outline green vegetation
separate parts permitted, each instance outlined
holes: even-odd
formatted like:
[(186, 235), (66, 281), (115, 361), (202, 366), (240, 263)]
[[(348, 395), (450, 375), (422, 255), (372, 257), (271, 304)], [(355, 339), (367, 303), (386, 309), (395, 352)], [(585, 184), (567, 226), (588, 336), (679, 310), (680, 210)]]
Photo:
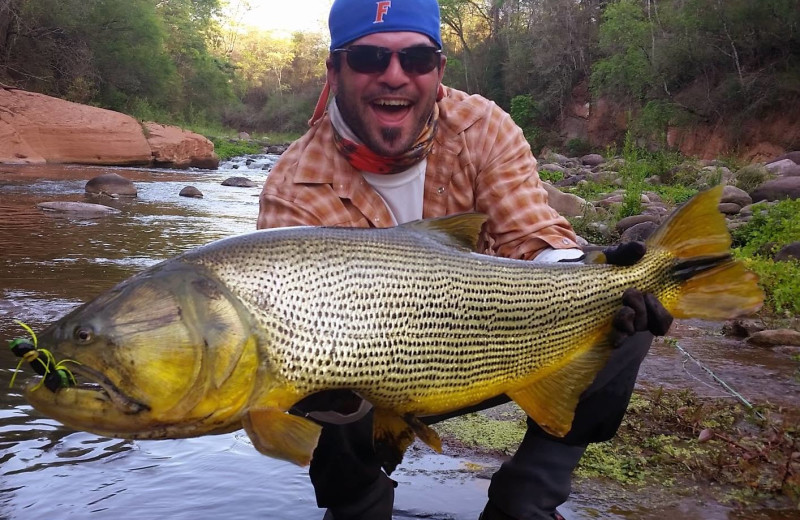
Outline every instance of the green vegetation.
[[(798, 418), (783, 414), (779, 408), (771, 405), (757, 405), (758, 416), (734, 400), (719, 398), (701, 398), (689, 390), (675, 391), (660, 389), (638, 389), (633, 395), (626, 415), (616, 436), (610, 441), (589, 446), (577, 470), (577, 479), (603, 478), (638, 488), (650, 485), (671, 489), (679, 494), (693, 482), (712, 483), (720, 501), (740, 505), (744, 510), (749, 505), (763, 504), (765, 500), (800, 501), (800, 474), (790, 459), (796, 449), (795, 440), (800, 429)], [(445, 442), (491, 453), (513, 453), (526, 432), (524, 416), (517, 408), (492, 419), (481, 412), (448, 420), (434, 426)]]
[(759, 408), (762, 420), (733, 400), (700, 398), (690, 391), (670, 391), (655, 389), (635, 393), (617, 436), (609, 442), (590, 446), (580, 465), (579, 476), (610, 478), (626, 484), (672, 486), (686, 481), (711, 482), (720, 485), (721, 499), (747, 506), (766, 497), (785, 497), (796, 502), (800, 497), (800, 476), (789, 463), (795, 438), (800, 427), (796, 420), (781, 415), (777, 408), (767, 405)]
[(261, 153), (264, 147), (261, 143), (254, 141), (247, 141), (216, 137), (209, 138), (214, 144), (214, 150), (221, 160), (225, 160), (233, 157), (251, 154)]
[[(630, 115), (629, 126), (636, 140), (664, 148), (667, 126), (724, 119), (734, 139), (743, 119), (793, 104), (800, 82), (800, 13), (795, 2), (780, 0), (722, 2), (718, 0), (663, 0), (657, 3), (634, 0), (521, 0), (440, 0), (444, 47), (447, 57), (446, 84), (491, 98), (512, 114), (537, 152), (544, 146), (565, 145), (571, 155), (584, 155), (589, 145), (577, 140), (565, 144), (553, 130), (570, 110), (574, 92), (588, 100), (590, 91), (617, 100)], [(0, 0), (0, 83), (133, 114), (138, 118), (182, 125), (221, 126), (252, 132), (302, 132), (323, 84), (329, 36), (322, 30), (285, 34), (246, 26), (248, 3), (229, 4), (221, 0), (110, 0), (87, 2), (79, 0)]]
[(736, 256), (743, 259), (749, 268), (759, 275), (761, 285), (767, 295), (766, 304), (768, 309), (779, 314), (792, 315), (800, 315), (800, 261), (788, 261), (776, 262), (771, 259), (772, 255), (782, 247), (798, 240), (800, 236), (800, 200), (783, 200), (773, 205), (757, 204), (753, 207), (753, 218), (746, 224), (732, 232)]
[(519, 445), (527, 428), (525, 416), (521, 412), (498, 419), (492, 419), (481, 413), (474, 413), (456, 417), (436, 424), (435, 429), (440, 435), (467, 447), (506, 454), (513, 453)]

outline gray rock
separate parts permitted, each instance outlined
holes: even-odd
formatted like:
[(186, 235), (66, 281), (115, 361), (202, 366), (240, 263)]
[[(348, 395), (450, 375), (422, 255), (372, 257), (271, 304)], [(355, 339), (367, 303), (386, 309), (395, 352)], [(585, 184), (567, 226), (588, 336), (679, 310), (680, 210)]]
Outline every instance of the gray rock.
[(558, 164), (551, 163), (547, 163), (539, 166), (539, 171), (553, 171), (562, 173), (566, 174), (567, 170), (566, 168)]
[(800, 198), (800, 176), (793, 176), (791, 177), (783, 177), (771, 180), (760, 185), (754, 190), (750, 194), (754, 202), (763, 200), (772, 201), (786, 199), (796, 199)]
[(741, 205), (734, 203), (721, 203), (717, 206), (720, 212), (726, 215), (734, 215), (739, 213), (741, 209)]
[(623, 218), (617, 222), (616, 227), (616, 231), (619, 233), (623, 233), (629, 228), (638, 224), (646, 222), (653, 222), (657, 223), (659, 217), (652, 215), (647, 215), (644, 214), (640, 215), (635, 215)]
[(780, 176), (800, 176), (800, 165), (788, 158), (766, 164), (766, 169), (772, 173), (772, 174)]
[(548, 194), (548, 201), (550, 206), (563, 216), (581, 216), (592, 213), (593, 209), (592, 205), (576, 195), (562, 192), (555, 187), (544, 181), (543, 185)]
[(754, 333), (746, 341), (752, 345), (769, 347), (782, 345), (795, 346), (800, 346), (800, 332), (790, 329), (775, 329), (771, 330), (766, 330)]
[(549, 152), (545, 154), (544, 158), (547, 162), (556, 163), (561, 165), (565, 165), (569, 162), (569, 158), (563, 155), (553, 152)]
[(599, 154), (587, 154), (580, 158), (582, 164), (589, 166), (597, 166), (605, 162), (605, 158)]
[(282, 145), (273, 145), (266, 147), (265, 152), (266, 154), (280, 155), (284, 153), (288, 147), (289, 146), (284, 144)]
[(638, 241), (643, 242), (658, 228), (658, 224), (653, 221), (645, 221), (634, 225), (625, 230), (621, 235), (620, 242), (625, 242)]
[(797, 241), (784, 246), (775, 254), (774, 259), (776, 261), (787, 261), (791, 260), (800, 261), (800, 241)]
[(37, 207), (48, 213), (59, 213), (82, 218), (97, 218), (120, 213), (120, 210), (108, 206), (97, 204), (77, 202), (59, 201), (46, 202), (38, 203)]
[(107, 173), (95, 177), (88, 181), (85, 186), (86, 193), (97, 195), (105, 195), (113, 198), (122, 197), (136, 197), (138, 192), (136, 187), (133, 182), (115, 173)]
[(187, 197), (192, 198), (203, 198), (203, 193), (199, 189), (194, 186), (186, 186), (179, 192), (179, 196)]
[(800, 151), (790, 151), (770, 161), (772, 163), (780, 161), (784, 159), (788, 159), (791, 160), (797, 164), (800, 164)]
[(723, 189), (721, 200), (722, 203), (733, 203), (739, 205), (741, 208), (752, 204), (752, 199), (748, 193), (741, 189), (731, 185), (726, 185)]
[(752, 319), (735, 319), (725, 323), (722, 328), (723, 335), (745, 338), (757, 332), (762, 332), (765, 328), (760, 321)]
[(224, 180), (222, 183), (223, 186), (238, 187), (245, 187), (249, 188), (258, 186), (255, 182), (247, 178), (234, 176), (235, 177), (230, 177)]

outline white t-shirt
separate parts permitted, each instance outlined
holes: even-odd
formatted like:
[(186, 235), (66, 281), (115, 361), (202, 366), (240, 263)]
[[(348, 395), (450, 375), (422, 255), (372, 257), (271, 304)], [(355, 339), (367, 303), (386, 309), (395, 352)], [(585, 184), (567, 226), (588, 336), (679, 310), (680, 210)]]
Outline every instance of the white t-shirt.
[[(380, 174), (363, 171), (361, 173), (363, 177), (383, 199), (392, 215), (395, 225), (417, 220), (422, 218), (422, 208), (427, 158), (423, 160), (404, 171), (391, 174)], [(328, 109), (332, 125), (341, 136), (355, 143), (363, 144), (343, 120), (334, 99)]]

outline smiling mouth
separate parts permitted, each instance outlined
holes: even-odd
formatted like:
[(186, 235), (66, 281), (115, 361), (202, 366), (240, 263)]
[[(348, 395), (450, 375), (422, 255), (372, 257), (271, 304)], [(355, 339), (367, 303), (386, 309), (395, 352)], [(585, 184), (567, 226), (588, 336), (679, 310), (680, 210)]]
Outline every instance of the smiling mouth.
[(77, 378), (89, 380), (85, 382), (81, 381), (76, 385), (72, 385), (77, 389), (96, 392), (109, 400), (125, 414), (135, 414), (149, 410), (149, 406), (134, 399), (124, 393), (105, 376), (100, 372), (84, 365), (76, 364), (70, 367), (70, 369), (73, 375)]
[(403, 113), (407, 111), (411, 108), (412, 104), (410, 101), (397, 99), (378, 99), (370, 103), (378, 111), (394, 115)]

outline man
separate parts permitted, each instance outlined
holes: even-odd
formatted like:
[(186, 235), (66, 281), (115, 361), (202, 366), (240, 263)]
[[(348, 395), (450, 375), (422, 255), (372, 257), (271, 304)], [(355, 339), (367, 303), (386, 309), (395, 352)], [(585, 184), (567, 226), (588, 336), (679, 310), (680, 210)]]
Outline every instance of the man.
[[(259, 228), (304, 225), (383, 227), (418, 219), (476, 210), (489, 216), (480, 239), (480, 252), (537, 262), (576, 261), (582, 254), (569, 223), (549, 207), (528, 143), (508, 114), (484, 98), (442, 86), (444, 64), (437, 0), (335, 0), (330, 13), (331, 51), (327, 63), (327, 82), (308, 132), (285, 152), (266, 180), (260, 199)], [(556, 508), (569, 496), (571, 475), (588, 443), (612, 438), (627, 407), (640, 362), (649, 348), (653, 333), (665, 333), (672, 319), (653, 297), (629, 290), (615, 322), (616, 348), (607, 366), (582, 396), (571, 432), (564, 439), (550, 436), (529, 419), (529, 430), (515, 455), (492, 478), (483, 520), (558, 518)], [(348, 392), (332, 392), (305, 399), (294, 410), (319, 420), (324, 428), (309, 471), (319, 506), (327, 509), (326, 520), (390, 520), (395, 484), (381, 469), (381, 459), (373, 450), (370, 406)], [(608, 263), (634, 263), (645, 253), (639, 244), (607, 250)], [(328, 88), (334, 99), (326, 106)], [(442, 418), (425, 418), (430, 423)]]

